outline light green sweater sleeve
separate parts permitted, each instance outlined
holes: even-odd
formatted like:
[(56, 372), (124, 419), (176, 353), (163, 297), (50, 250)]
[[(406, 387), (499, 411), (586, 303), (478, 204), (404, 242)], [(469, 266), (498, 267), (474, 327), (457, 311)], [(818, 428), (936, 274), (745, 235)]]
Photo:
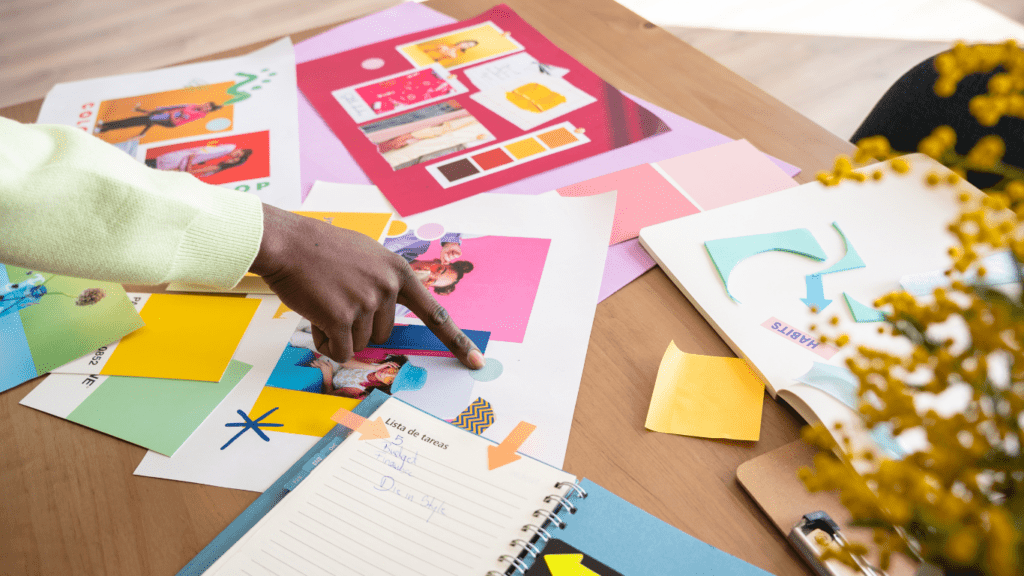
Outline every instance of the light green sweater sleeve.
[(99, 280), (152, 285), (176, 281), (226, 288), (234, 286), (249, 268), (259, 249), (262, 233), (262, 204), (256, 196), (207, 184), (186, 173), (158, 171), (145, 166), (118, 149), (76, 128), (50, 125), (26, 125), (0, 117), (0, 262), (42, 271)]

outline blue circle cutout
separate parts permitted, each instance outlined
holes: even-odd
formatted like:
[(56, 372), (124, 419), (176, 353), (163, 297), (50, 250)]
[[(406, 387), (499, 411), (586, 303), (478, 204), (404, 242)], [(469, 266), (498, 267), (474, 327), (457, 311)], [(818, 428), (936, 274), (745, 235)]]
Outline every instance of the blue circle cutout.
[(490, 382), (500, 377), (503, 371), (503, 365), (499, 360), (492, 358), (487, 358), (484, 367), (478, 370), (471, 370), (469, 373), (474, 380), (482, 382)]

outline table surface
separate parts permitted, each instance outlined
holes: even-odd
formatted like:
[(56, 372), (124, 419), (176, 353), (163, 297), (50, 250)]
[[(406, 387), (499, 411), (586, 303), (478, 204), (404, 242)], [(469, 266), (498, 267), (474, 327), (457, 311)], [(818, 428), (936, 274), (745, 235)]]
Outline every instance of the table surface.
[[(738, 485), (734, 475), (738, 464), (797, 439), (802, 422), (794, 412), (766, 396), (759, 442), (718, 441), (647, 432), (643, 427), (660, 359), (670, 339), (686, 352), (731, 357), (729, 348), (661, 271), (655, 268), (598, 306), (564, 468), (594, 481), (680, 529), (776, 575), (810, 573), (779, 532)], [(257, 497), (255, 493), (132, 475), (144, 449), (17, 404), (38, 383), (34, 381), (0, 395), (0, 487), (0, 574), (174, 574)], [(804, 117), (683, 42), (611, 0), (506, 0), (509, 5), (552, 41), (615, 86), (734, 138), (746, 138), (763, 151), (803, 168), (799, 181), (810, 181), (817, 170), (828, 167), (837, 153), (850, 153), (852, 146)], [(461, 20), (488, 10), (495, 0), (431, 0), (427, 5)], [(41, 100), (0, 109), (0, 115), (26, 122), (35, 121)], [(332, 25), (291, 35), (296, 42), (328, 29)], [(263, 43), (209, 57), (245, 54)]]

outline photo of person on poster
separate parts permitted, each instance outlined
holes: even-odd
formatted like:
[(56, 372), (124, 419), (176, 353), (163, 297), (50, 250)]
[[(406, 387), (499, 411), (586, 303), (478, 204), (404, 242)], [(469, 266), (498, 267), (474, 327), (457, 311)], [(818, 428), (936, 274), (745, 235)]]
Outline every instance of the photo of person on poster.
[(204, 118), (210, 113), (223, 108), (213, 101), (199, 104), (183, 104), (157, 107), (150, 110), (143, 109), (141, 102), (133, 108), (140, 115), (119, 119), (106, 121), (98, 120), (93, 132), (99, 134), (109, 131), (141, 126), (143, 130), (134, 136), (138, 138), (142, 136), (154, 126), (162, 126), (168, 128), (174, 128)]

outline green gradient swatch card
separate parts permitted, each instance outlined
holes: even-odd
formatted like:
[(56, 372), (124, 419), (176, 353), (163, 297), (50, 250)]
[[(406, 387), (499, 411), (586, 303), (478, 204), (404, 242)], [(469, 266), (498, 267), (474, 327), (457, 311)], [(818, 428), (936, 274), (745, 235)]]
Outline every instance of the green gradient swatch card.
[(22, 400), (21, 404), (68, 420), (171, 457), (251, 369), (251, 365), (232, 360), (220, 381), (216, 382), (111, 376), (89, 376), (70, 374), (53, 374), (42, 382)]
[(141, 327), (144, 323), (122, 287), (117, 284), (42, 273), (0, 263), (0, 393), (117, 340)]

